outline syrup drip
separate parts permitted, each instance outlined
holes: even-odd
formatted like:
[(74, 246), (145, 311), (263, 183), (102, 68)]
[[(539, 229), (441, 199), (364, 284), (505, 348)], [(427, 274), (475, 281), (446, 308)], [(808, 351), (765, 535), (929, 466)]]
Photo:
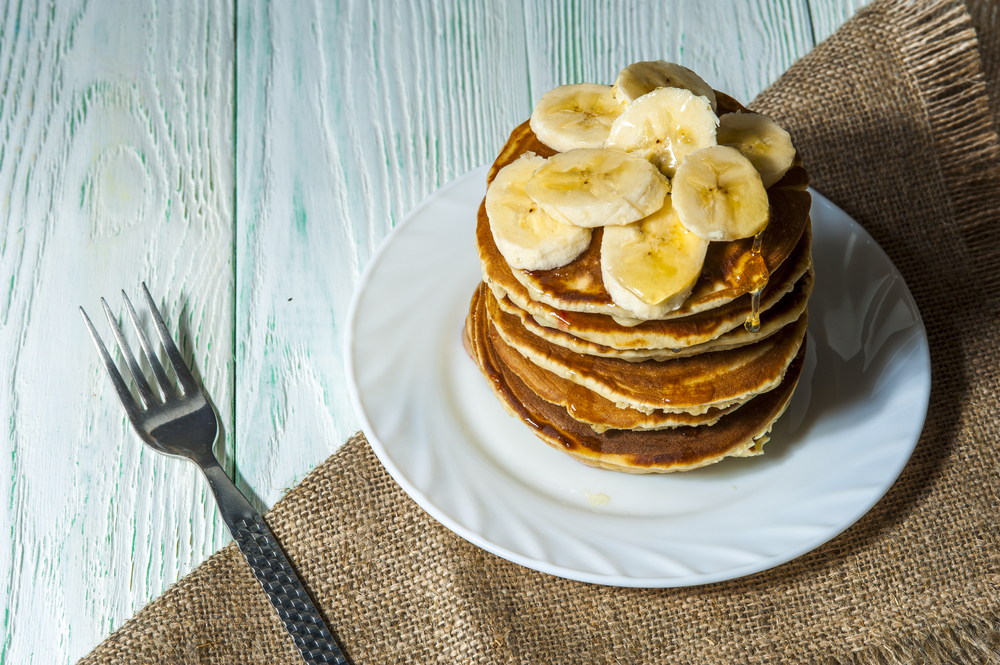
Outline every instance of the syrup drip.
[(760, 330), (760, 319), (759, 315), (760, 299), (760, 291), (754, 291), (751, 295), (751, 313), (743, 325), (748, 332), (755, 333)]
[(763, 259), (760, 254), (762, 241), (763, 229), (755, 236), (749, 258), (744, 267), (741, 278), (747, 280), (751, 286), (751, 312), (744, 324), (745, 329), (749, 332), (754, 333), (758, 332), (760, 328), (760, 297), (761, 293), (768, 283), (769, 272)]

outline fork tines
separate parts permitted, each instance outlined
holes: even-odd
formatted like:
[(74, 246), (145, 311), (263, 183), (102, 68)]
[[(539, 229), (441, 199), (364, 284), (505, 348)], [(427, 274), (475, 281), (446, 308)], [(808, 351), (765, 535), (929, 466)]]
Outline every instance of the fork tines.
[[(101, 297), (101, 303), (144, 406), (148, 407), (177, 398), (177, 394), (140, 323), (136, 312), (124, 291), (123, 296), (127, 311), (159, 389), (160, 397), (154, 394), (124, 336), (116, 318), (105, 300)], [(144, 282), (142, 288), (147, 305), (155, 324), (158, 336), (184, 395), (190, 394), (198, 389), (194, 379), (169, 333), (163, 320)], [(102, 340), (84, 309), (80, 307), (81, 313), (113, 384), (130, 418), (140, 410)]]

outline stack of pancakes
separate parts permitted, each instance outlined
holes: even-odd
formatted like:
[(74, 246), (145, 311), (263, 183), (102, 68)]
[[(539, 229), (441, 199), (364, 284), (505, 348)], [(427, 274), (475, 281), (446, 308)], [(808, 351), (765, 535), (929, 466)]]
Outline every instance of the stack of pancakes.
[[(552, 270), (528, 271), (511, 268), (495, 245), (484, 203), (479, 209), (476, 236), (484, 280), (474, 292), (465, 330), (466, 345), (506, 410), (523, 421), (541, 440), (593, 466), (634, 473), (685, 471), (716, 462), (727, 456), (759, 455), (773, 424), (787, 406), (802, 370), (807, 320), (806, 304), (813, 285), (808, 176), (798, 157), (790, 170), (766, 191), (772, 212), (758, 251), (770, 275), (759, 297), (760, 328), (753, 333), (744, 325), (752, 313), (747, 273), (754, 238), (710, 243), (701, 276), (684, 304), (661, 320), (638, 321), (616, 306), (603, 286), (600, 265), (601, 229), (595, 229), (589, 249), (569, 264)], [(489, 173), (489, 183), (500, 169), (529, 151), (547, 158), (556, 152), (540, 142), (526, 122), (514, 130)], [(745, 109), (731, 97), (717, 92), (719, 114)]]

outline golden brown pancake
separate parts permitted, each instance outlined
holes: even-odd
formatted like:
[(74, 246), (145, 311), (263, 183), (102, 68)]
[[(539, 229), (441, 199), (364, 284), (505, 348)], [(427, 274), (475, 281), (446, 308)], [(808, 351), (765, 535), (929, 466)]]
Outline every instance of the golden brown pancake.
[[(492, 284), (500, 278), (494, 273), (507, 272), (525, 288), (531, 299), (563, 311), (607, 314), (623, 321), (634, 318), (634, 314), (616, 305), (604, 287), (600, 268), (600, 250), (604, 230), (595, 229), (588, 249), (567, 265), (550, 270), (530, 271), (509, 268), (493, 242), (485, 207), (481, 207), (477, 227), (477, 238), (484, 273)], [(809, 177), (797, 156), (795, 163), (780, 181), (767, 190), (771, 206), (771, 218), (763, 234), (760, 254), (772, 274), (794, 249), (809, 221), (811, 195), (805, 190)], [(751, 288), (743, 277), (746, 263), (750, 257), (753, 239), (748, 238), (735, 241), (710, 243), (703, 271), (691, 294), (681, 307), (663, 318), (676, 318), (718, 307), (748, 292)], [(514, 130), (491, 170), (488, 183), (500, 168), (529, 151), (546, 157), (556, 153), (539, 142), (526, 122)]]
[(496, 307), (521, 319), (521, 324), (530, 332), (576, 353), (621, 359), (633, 362), (649, 360), (664, 360), (735, 348), (764, 339), (798, 318), (805, 311), (814, 283), (814, 276), (811, 268), (795, 283), (795, 287), (768, 310), (766, 316), (762, 317), (760, 330), (755, 333), (748, 332), (744, 326), (739, 326), (715, 339), (689, 347), (674, 349), (633, 349), (621, 350), (587, 341), (562, 330), (540, 324), (529, 314), (506, 297), (498, 299), (494, 296), (486, 301), (490, 308)]
[(690, 470), (716, 462), (727, 456), (747, 456), (759, 454), (772, 425), (786, 408), (801, 372), (805, 347), (804, 342), (777, 388), (754, 398), (735, 411), (722, 416), (713, 426), (683, 427), (645, 431), (609, 430), (599, 435), (589, 425), (571, 418), (564, 407), (547, 402), (529, 389), (516, 373), (499, 359), (478, 319), (480, 315), (472, 310), (466, 327), (477, 361), (489, 384), (507, 411), (525, 422), (540, 439), (592, 466), (633, 473), (660, 473)]
[(795, 356), (806, 332), (807, 314), (759, 342), (732, 349), (663, 361), (649, 360), (640, 362), (578, 354), (533, 334), (521, 325), (520, 318), (497, 309), (498, 316), (490, 319), (504, 341), (536, 365), (574, 383), (585, 387), (618, 405), (649, 413), (656, 409), (679, 413), (704, 414), (711, 408), (723, 408), (744, 402), (756, 395), (773, 389), (780, 382), (788, 365)]
[(657, 410), (649, 414), (630, 408), (621, 408), (593, 391), (565, 379), (536, 365), (508, 345), (493, 324), (489, 307), (496, 302), (490, 291), (482, 282), (474, 293), (470, 310), (477, 313), (468, 320), (488, 326), (488, 331), (478, 331), (478, 335), (486, 337), (499, 361), (517, 374), (530, 390), (548, 402), (564, 407), (572, 418), (588, 424), (598, 433), (611, 429), (628, 429), (649, 430), (683, 426), (712, 425), (723, 415), (734, 410), (738, 405), (722, 409), (711, 408), (704, 414), (673, 413)]
[[(744, 324), (751, 311), (751, 296), (747, 294), (714, 309), (681, 318), (645, 321), (634, 326), (624, 326), (608, 315), (562, 311), (532, 299), (526, 289), (513, 277), (509, 266), (496, 249), (496, 256), (489, 261), (489, 271), (484, 267), (484, 278), (498, 298), (506, 297), (533, 316), (538, 323), (564, 331), (589, 342), (621, 350), (646, 349), (681, 349), (711, 341)], [(772, 275), (762, 294), (760, 303), (761, 317), (787, 293), (793, 289), (797, 281), (811, 266), (811, 232), (805, 232), (801, 237), (793, 253)], [(478, 233), (481, 251), (492, 252), (496, 247), (488, 229)], [(485, 209), (480, 206), (480, 219), (485, 218)]]

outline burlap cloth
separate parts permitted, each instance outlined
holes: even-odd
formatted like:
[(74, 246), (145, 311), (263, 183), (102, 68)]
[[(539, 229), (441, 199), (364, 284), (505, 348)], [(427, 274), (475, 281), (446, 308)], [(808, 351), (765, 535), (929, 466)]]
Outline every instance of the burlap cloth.
[[(997, 279), (1000, 268), (1000, 152), (989, 97), (996, 85), (996, 11), (991, 5), (887, 0), (869, 6), (790, 70), (753, 104), (790, 130), (812, 176), (814, 186), (863, 224), (891, 256), (912, 289), (926, 323), (932, 357), (933, 387), (928, 418), (920, 443), (897, 483), (869, 514), (835, 540), (788, 564), (743, 579), (693, 588), (649, 590), (594, 586), (547, 576), (494, 557), (449, 532), (418, 508), (387, 475), (360, 434), (354, 437), (268, 512), (268, 520), (348, 655), (359, 664), (410, 662), (475, 663), (747, 663), (765, 662), (930, 663), (1000, 662), (1000, 488)], [(297, 663), (299, 657), (238, 551), (230, 544), (150, 604), (82, 661), (86, 663)]]

